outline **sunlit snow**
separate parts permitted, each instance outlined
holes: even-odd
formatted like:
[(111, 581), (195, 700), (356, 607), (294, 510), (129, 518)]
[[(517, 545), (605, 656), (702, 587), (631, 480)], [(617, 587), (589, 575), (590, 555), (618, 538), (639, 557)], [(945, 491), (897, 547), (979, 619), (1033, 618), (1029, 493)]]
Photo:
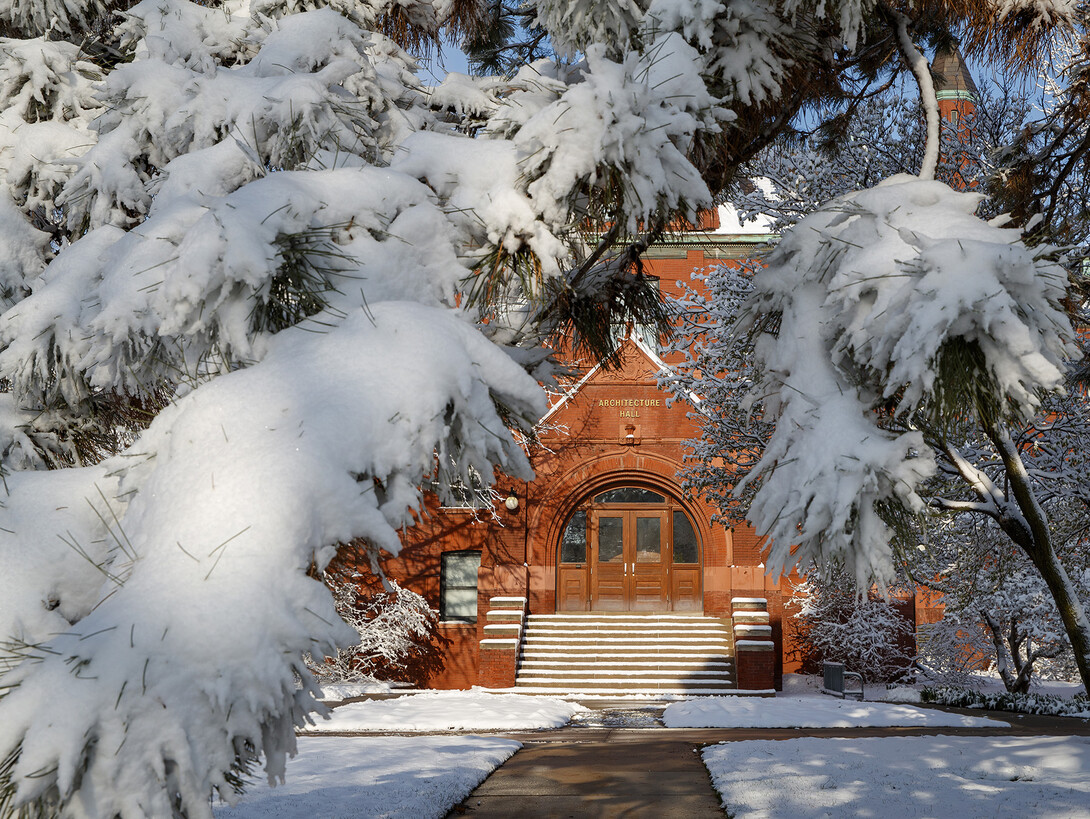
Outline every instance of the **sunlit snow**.
[(273, 789), (263, 781), (252, 785), (248, 793), (237, 806), (220, 805), (215, 811), (216, 819), (256, 819), (260, 817), (299, 817), (329, 819), (400, 817), (407, 819), (442, 817), (522, 745), (517, 741), (491, 737), (460, 736), (404, 737), (300, 738), (298, 756), (292, 761), (289, 782)]
[(664, 722), (670, 728), (722, 727), (727, 728), (830, 728), (891, 726), (944, 727), (1005, 727), (1005, 723), (985, 718), (971, 717), (908, 705), (877, 702), (862, 702), (825, 697), (777, 697), (773, 699), (731, 697), (696, 699), (672, 704), (665, 709)]
[(951, 737), (947, 736), (850, 739), (799, 738), (781, 741), (749, 741), (724, 743), (705, 749), (702, 755), (729, 815), (742, 819), (830, 817), (951, 817), (981, 819), (1003, 816), (1085, 819), (1090, 813), (1090, 739), (1083, 737)]
[(388, 700), (375, 700), (345, 704), (333, 710), (329, 720), (317, 719), (317, 724), (308, 730), (317, 732), (378, 731), (405, 732), (483, 730), (524, 730), (559, 727), (567, 724), (573, 714), (589, 710), (577, 704), (547, 697), (487, 694), (462, 691), (443, 691), (415, 694)]

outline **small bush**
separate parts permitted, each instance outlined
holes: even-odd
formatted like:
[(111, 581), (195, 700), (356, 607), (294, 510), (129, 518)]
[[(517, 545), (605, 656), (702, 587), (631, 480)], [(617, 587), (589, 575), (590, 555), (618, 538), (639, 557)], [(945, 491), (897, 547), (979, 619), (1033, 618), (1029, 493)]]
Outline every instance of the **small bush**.
[(1018, 694), (1004, 692), (987, 693), (964, 688), (950, 686), (924, 687), (921, 692), (921, 702), (960, 707), (975, 707), (1020, 713), (1063, 716), (1090, 711), (1090, 700), (1084, 693), (1068, 699), (1055, 695), (1034, 693)]
[(303, 657), (320, 682), (364, 682), (379, 679), (390, 682), (404, 682), (423, 687), (431, 675), (442, 667), (442, 650), (449, 641), (437, 630), (438, 612), (431, 608), (422, 596), (387, 580), (389, 589), (376, 588), (377, 578), (363, 576), (344, 568), (325, 572), (323, 579), (332, 592), (337, 610), (346, 623), (356, 629), (360, 637), (359, 643), (341, 650), (335, 658)]
[(887, 601), (873, 593), (861, 592), (856, 588), (853, 577), (843, 570), (826, 570), (826, 576), (813, 567), (804, 581), (794, 586), (794, 598), (800, 609), (785, 624), (805, 673), (820, 674), (822, 661), (842, 662), (851, 671), (860, 673), (867, 684), (895, 681), (903, 677), (912, 663), (915, 648), (912, 619), (893, 601)]

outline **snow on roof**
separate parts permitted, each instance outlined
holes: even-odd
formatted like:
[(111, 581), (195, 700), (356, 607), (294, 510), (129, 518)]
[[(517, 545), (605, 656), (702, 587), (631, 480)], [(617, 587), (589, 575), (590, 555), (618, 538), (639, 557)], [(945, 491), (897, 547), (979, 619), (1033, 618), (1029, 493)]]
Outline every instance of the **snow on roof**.
[(720, 225), (712, 234), (747, 235), (766, 235), (772, 233), (772, 217), (762, 214), (754, 221), (741, 222), (736, 207), (729, 203), (718, 206), (718, 212)]
[[(743, 235), (766, 235), (774, 233), (773, 226), (774, 218), (767, 214), (760, 214), (754, 219), (748, 219), (744, 222), (741, 221), (737, 207), (731, 203), (725, 203), (718, 206), (719, 228), (712, 232), (716, 234)], [(765, 177), (756, 177), (749, 180), (768, 198), (776, 199), (775, 189), (771, 180)]]

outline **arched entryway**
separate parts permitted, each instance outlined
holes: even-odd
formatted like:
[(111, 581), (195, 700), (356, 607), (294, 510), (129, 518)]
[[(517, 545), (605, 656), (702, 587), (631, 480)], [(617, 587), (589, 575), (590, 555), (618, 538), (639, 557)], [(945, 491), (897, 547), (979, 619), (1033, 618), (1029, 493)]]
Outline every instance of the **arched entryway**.
[(701, 574), (701, 545), (691, 518), (681, 503), (656, 489), (627, 484), (590, 495), (570, 513), (562, 530), (557, 557), (557, 611), (702, 611)]

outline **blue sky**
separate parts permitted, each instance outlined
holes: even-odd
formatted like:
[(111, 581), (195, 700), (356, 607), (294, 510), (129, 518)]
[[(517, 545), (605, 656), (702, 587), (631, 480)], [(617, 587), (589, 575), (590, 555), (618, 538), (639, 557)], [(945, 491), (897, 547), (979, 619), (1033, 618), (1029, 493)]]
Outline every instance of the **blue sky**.
[(432, 78), (437, 83), (441, 81), (448, 72), (468, 73), (467, 57), (458, 47), (448, 44), (443, 47), (439, 58), (433, 57), (428, 66), (421, 72), (426, 82), (428, 77)]

